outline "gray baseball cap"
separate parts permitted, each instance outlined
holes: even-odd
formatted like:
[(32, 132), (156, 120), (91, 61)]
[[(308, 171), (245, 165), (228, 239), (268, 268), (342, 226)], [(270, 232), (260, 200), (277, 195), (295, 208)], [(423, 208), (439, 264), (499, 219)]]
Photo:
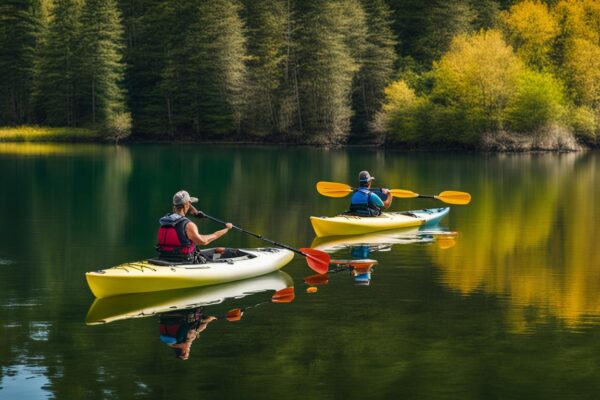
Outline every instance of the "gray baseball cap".
[(194, 197), (190, 197), (189, 193), (187, 191), (181, 190), (176, 193), (173, 197), (173, 205), (177, 206), (181, 206), (188, 202), (194, 203), (198, 201), (198, 198)]
[(368, 171), (361, 171), (359, 174), (359, 181), (362, 182), (369, 182), (375, 180), (375, 177), (372, 177)]

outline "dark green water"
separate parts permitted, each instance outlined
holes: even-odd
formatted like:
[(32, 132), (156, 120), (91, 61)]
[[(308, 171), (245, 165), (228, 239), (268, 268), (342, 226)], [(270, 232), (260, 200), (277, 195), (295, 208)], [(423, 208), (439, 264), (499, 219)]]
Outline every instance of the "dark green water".
[[(597, 399), (600, 387), (600, 153), (526, 155), (414, 154), (350, 150), (334, 151), (300, 148), (176, 146), (0, 145), (0, 214), (3, 224), (0, 236), (0, 399), (106, 399), (241, 398), (562, 399)], [(314, 240), (308, 215), (331, 215), (346, 208), (346, 200), (320, 197), (313, 188), (318, 179), (352, 183), (359, 170), (368, 168), (382, 185), (432, 194), (448, 189), (469, 191), (474, 201), (467, 207), (455, 207), (437, 229), (458, 233), (452, 247), (424, 232), (408, 231), (369, 239), (384, 250), (369, 255), (379, 261), (369, 286), (356, 285), (349, 273), (330, 274), (329, 285), (319, 286), (319, 292), (307, 295), (303, 278), (312, 273), (298, 257), (283, 270), (293, 279), (297, 298), (290, 304), (268, 304), (247, 311), (240, 322), (214, 321), (194, 343), (189, 361), (176, 360), (172, 350), (159, 341), (158, 317), (152, 316), (90, 326), (84, 323), (93, 298), (84, 280), (84, 272), (152, 256), (158, 217), (168, 211), (172, 194), (183, 187), (200, 198), (200, 209), (295, 247), (308, 246)], [(260, 293), (207, 308), (213, 314), (269, 299), (269, 293)], [(263, 243), (233, 231), (214, 245), (258, 247)], [(438, 206), (433, 200), (394, 200), (393, 210)], [(202, 220), (200, 230), (209, 233), (220, 226)], [(351, 250), (342, 248), (334, 257), (348, 259)]]

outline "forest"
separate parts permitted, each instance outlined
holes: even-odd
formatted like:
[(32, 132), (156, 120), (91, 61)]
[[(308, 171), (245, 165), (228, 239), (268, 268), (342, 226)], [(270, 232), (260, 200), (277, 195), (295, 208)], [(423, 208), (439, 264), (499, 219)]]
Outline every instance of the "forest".
[(87, 128), (108, 136), (157, 140), (246, 141), (327, 145), (372, 144), (410, 148), (418, 147), (512, 149), (565, 149), (598, 145), (600, 124), (600, 3), (594, 0), (515, 1), (472, 0), (4, 0), (0, 6), (0, 127), (30, 126)]

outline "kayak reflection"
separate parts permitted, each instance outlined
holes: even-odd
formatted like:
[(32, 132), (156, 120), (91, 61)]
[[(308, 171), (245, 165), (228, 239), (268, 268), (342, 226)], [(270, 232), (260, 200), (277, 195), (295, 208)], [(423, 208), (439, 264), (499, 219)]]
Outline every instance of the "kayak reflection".
[[(147, 317), (157, 315), (159, 322), (159, 340), (173, 350), (178, 359), (187, 360), (190, 355), (192, 344), (211, 323), (220, 319), (225, 319), (231, 322), (239, 321), (246, 310), (265, 304), (291, 302), (294, 298), (293, 279), (281, 270), (269, 274), (250, 279), (212, 286), (196, 288), (126, 295), (100, 299), (96, 299), (91, 306), (86, 317), (86, 325), (104, 324), (126, 319)], [(218, 316), (208, 309), (214, 306), (231, 302), (262, 293), (262, 301), (250, 306), (232, 309), (223, 316)], [(265, 301), (265, 292), (276, 292)]]
[(457, 237), (457, 233), (448, 231), (438, 225), (418, 228), (410, 228), (391, 230), (358, 235), (344, 236), (315, 237), (310, 247), (330, 253), (334, 253), (343, 250), (350, 249), (353, 257), (360, 258), (368, 258), (372, 252), (383, 251), (390, 251), (393, 245), (400, 244), (406, 244), (435, 243), (441, 248), (448, 248), (453, 246)]
[(269, 291), (277, 291), (293, 286), (293, 280), (288, 274), (282, 271), (277, 271), (269, 274), (245, 280), (210, 286), (195, 288), (133, 294), (97, 299), (91, 305), (86, 318), (86, 324), (91, 325), (107, 323), (125, 319), (146, 317), (177, 310), (194, 309), (199, 307), (220, 304), (230, 299), (238, 299), (258, 293)]

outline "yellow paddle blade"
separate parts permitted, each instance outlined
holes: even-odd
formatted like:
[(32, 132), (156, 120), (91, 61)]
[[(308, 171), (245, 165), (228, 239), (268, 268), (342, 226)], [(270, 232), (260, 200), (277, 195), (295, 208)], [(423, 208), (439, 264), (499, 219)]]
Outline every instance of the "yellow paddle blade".
[(322, 195), (330, 197), (344, 197), (353, 191), (352, 187), (346, 184), (333, 182), (319, 181), (316, 186), (318, 192)]
[(471, 196), (469, 193), (456, 191), (445, 191), (434, 197), (437, 199), (449, 204), (464, 205), (469, 204), (471, 200)]
[(402, 198), (414, 198), (419, 196), (418, 194), (409, 190), (397, 189), (391, 189), (390, 192), (391, 193), (393, 197)]

